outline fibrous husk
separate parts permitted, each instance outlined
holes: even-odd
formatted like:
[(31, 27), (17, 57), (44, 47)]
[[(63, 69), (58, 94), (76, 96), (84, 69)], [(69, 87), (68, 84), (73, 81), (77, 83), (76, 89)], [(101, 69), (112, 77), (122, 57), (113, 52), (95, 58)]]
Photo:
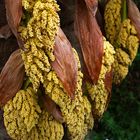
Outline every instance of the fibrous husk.
[(132, 0), (127, 0), (128, 10), (128, 16), (135, 27), (138, 34), (138, 38), (140, 39), (140, 14), (139, 10), (136, 5)]
[(58, 122), (62, 123), (63, 121), (63, 119), (62, 114), (57, 105), (48, 95), (43, 95), (45, 96), (41, 96), (43, 97), (41, 98), (44, 104), (44, 108), (46, 108), (47, 112), (53, 116)]
[(106, 73), (104, 81), (105, 87), (108, 93), (107, 102), (106, 100), (105, 110), (106, 110), (109, 104), (111, 97), (112, 85), (113, 77), (113, 73), (112, 68), (110, 71)]
[(0, 74), (0, 105), (3, 105), (7, 103), (7, 101), (9, 101), (20, 89), (23, 83), (24, 77), (25, 72), (23, 62), (20, 54), (20, 50), (17, 50), (13, 52), (7, 62), (2, 70), (2, 72)]
[(82, 0), (77, 0), (76, 3), (76, 11), (75, 28), (76, 32), (82, 51), (84, 59), (88, 72), (89, 75), (92, 80), (93, 83), (97, 83), (99, 76), (101, 68), (102, 63), (103, 49), (103, 39), (102, 34), (98, 25), (95, 17), (97, 9), (97, 1), (95, 0), (86, 0), (88, 1)]
[(23, 48), (23, 43), (21, 39), (19, 34), (18, 33), (18, 28), (21, 21), (22, 13), (22, 0), (5, 0), (6, 15), (8, 24), (13, 33), (17, 39), (18, 43), (20, 48)]
[(17, 30), (21, 20), (22, 14), (22, 0), (5, 0), (6, 13), (7, 21), (11, 29), (15, 36), (17, 36)]
[(12, 34), (11, 30), (10, 29), (9, 25), (5, 25), (1, 27), (0, 30), (0, 38), (8, 39)]
[(54, 49), (55, 61), (52, 62), (53, 69), (54, 69), (57, 75), (61, 81), (66, 91), (71, 98), (74, 99), (74, 93), (76, 88), (77, 74), (78, 69), (77, 65), (76, 60), (74, 57), (73, 50), (72, 52), (72, 47), (70, 43), (66, 37), (61, 29), (59, 29), (59, 31), (55, 39), (55, 45)]

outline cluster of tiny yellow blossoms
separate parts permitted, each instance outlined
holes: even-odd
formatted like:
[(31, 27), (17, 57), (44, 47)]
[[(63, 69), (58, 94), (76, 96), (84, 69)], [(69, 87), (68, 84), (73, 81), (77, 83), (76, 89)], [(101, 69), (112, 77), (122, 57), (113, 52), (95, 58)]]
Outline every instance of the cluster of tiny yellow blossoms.
[(125, 78), (128, 73), (129, 66), (131, 65), (136, 56), (138, 50), (139, 44), (139, 40), (137, 36), (137, 33), (134, 26), (132, 25), (130, 20), (129, 19), (125, 19), (127, 20), (124, 20), (121, 26), (120, 31), (118, 37), (117, 44), (118, 48), (116, 47), (115, 63), (114, 63), (113, 67), (114, 67), (113, 71), (114, 75), (113, 80), (114, 78), (114, 83), (118, 84)]
[(38, 104), (38, 93), (34, 92), (34, 90), (30, 87), (29, 87), (25, 90), (20, 90), (13, 99), (10, 100), (4, 107), (4, 122), (7, 132), (12, 139), (17, 140), (61, 140), (64, 134), (63, 125), (58, 122), (50, 115), (44, 110), (41, 110), (39, 105)]
[(24, 45), (25, 51), (22, 51), (22, 57), (24, 61), (25, 68), (27, 76), (29, 76), (30, 79), (33, 85), (34, 90), (38, 90), (40, 83), (44, 83), (44, 75), (45, 73), (50, 71), (51, 70), (50, 61), (54, 61), (55, 59), (53, 52), (54, 51), (53, 46), (54, 48), (55, 37), (58, 31), (60, 25), (60, 21), (59, 16), (57, 12), (59, 11), (59, 7), (56, 2), (55, 0), (40, 0), (32, 2), (32, 1), (27, 0), (23, 0), (23, 8), (28, 11), (28, 16), (25, 15), (23, 20), (27, 19), (28, 20), (26, 24), (23, 22), (19, 28), (19, 32), (21, 37), (24, 42)]
[(109, 40), (109, 42), (113, 45), (116, 40), (116, 36), (118, 35), (120, 29), (121, 23), (121, 4), (122, 4), (121, 0), (109, 0), (105, 7), (105, 12), (104, 16), (105, 22), (105, 28), (107, 40)]
[(37, 95), (33, 90), (33, 89), (29, 87), (27, 90), (20, 90), (13, 99), (8, 102), (4, 107), (4, 123), (7, 131), (11, 138), (16, 139), (20, 139), (26, 135), (27, 135), (27, 133), (31, 131), (31, 130), (38, 122), (39, 117), (39, 113), (41, 113), (41, 110), (37, 102)]

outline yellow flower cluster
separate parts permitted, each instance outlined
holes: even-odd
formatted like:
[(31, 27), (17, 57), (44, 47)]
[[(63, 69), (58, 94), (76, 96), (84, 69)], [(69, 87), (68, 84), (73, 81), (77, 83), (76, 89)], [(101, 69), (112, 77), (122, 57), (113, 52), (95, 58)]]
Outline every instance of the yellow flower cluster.
[(37, 0), (22, 0), (22, 5), (24, 6), (25, 10), (29, 10), (29, 11), (33, 8), (36, 1)]
[(38, 94), (34, 92), (32, 88), (30, 87), (26, 89), (28, 90), (20, 90), (13, 99), (8, 102), (4, 107), (4, 123), (7, 131), (10, 137), (15, 140), (61, 140), (64, 134), (63, 125), (58, 122), (50, 115), (44, 110), (42, 112), (38, 103)]
[[(22, 1), (23, 5), (23, 8), (29, 10), (30, 17), (28, 20), (27, 25), (22, 24), (19, 28), (19, 32), (25, 44), (24, 46), (26, 51), (22, 51), (22, 57), (24, 61), (25, 68), (27, 76), (29, 76), (30, 79), (33, 85), (34, 90), (37, 90), (40, 84), (40, 82), (43, 83), (44, 81), (44, 75), (45, 73), (50, 71), (51, 67), (49, 61), (54, 61), (55, 59), (53, 52), (53, 49), (55, 37), (58, 31), (60, 19), (57, 13), (58, 10), (59, 12), (59, 7), (56, 2), (55, 0), (40, 0), (32, 2), (32, 0), (24, 0)], [(34, 4), (29, 4), (32, 3)], [(28, 7), (31, 6), (33, 7)], [(26, 18), (25, 16), (24, 19)]]
[[(131, 22), (128, 18), (123, 21), (121, 21), (121, 16), (122, 4), (121, 0), (108, 0), (110, 1), (106, 4), (105, 11), (105, 16), (104, 14), (105, 21), (105, 25), (106, 35), (108, 39), (114, 46), (116, 52), (115, 57), (115, 62), (113, 65), (113, 81), (115, 84), (119, 84), (125, 78), (128, 73), (129, 67), (132, 63), (136, 56), (138, 49), (139, 44), (139, 40), (137, 36), (137, 32)], [(115, 9), (117, 10), (114, 10)]]
[(121, 26), (120, 31), (118, 37), (117, 44), (118, 48), (116, 48), (115, 62), (113, 66), (114, 68), (114, 83), (119, 84), (126, 76), (128, 72), (129, 65), (131, 65), (133, 61), (136, 56), (138, 50), (139, 44), (139, 40), (137, 36), (137, 33), (134, 26), (131, 23), (129, 19), (125, 19), (127, 20), (124, 20)]
[(106, 4), (104, 17), (105, 21), (105, 26), (106, 36), (108, 40), (109, 40), (112, 45), (113, 45), (114, 41), (116, 40), (116, 36), (117, 36), (120, 29), (121, 21), (121, 13), (120, 15), (121, 9), (121, 2), (122, 4), (121, 0), (109, 0), (107, 4)]
[(15, 139), (19, 139), (18, 140), (25, 137), (38, 122), (39, 117), (39, 113), (41, 113), (41, 110), (38, 104), (38, 99), (37, 92), (36, 94), (30, 86), (27, 90), (20, 90), (13, 99), (8, 102), (4, 107), (4, 123), (7, 131), (11, 138)]
[(49, 115), (47, 111), (43, 110), (40, 116), (38, 124), (36, 128), (38, 133), (38, 139), (36, 136), (36, 139), (30, 139), (33, 140), (62, 140), (63, 136), (64, 136), (64, 132), (63, 125), (61, 124), (57, 121), (50, 115)]
[(101, 117), (103, 114), (105, 110), (107, 102), (108, 96), (108, 92), (106, 88), (105, 89), (105, 84), (104, 82), (106, 73), (110, 72), (111, 70), (112, 65), (114, 62), (114, 56), (115, 52), (113, 47), (109, 42), (105, 40), (105, 37), (104, 40), (104, 53), (102, 63), (101, 71), (99, 76), (98, 83), (95, 85), (90, 84), (92, 83), (87, 83), (86, 86), (88, 93), (89, 93), (91, 98), (93, 102), (93, 113), (95, 118), (97, 117)]
[(82, 95), (82, 88), (81, 90), (82, 83), (82, 79), (83, 75), (80, 70), (80, 62), (77, 54), (75, 50), (73, 48), (74, 53), (78, 63), (78, 68), (77, 87), (75, 93), (75, 99), (73, 100), (67, 95), (63, 87), (61, 82), (54, 71), (52, 71), (46, 75), (46, 92), (57, 105), (59, 105), (61, 111), (64, 119), (64, 121), (66, 124), (69, 138), (73, 140), (83, 140), (89, 129), (92, 129), (94, 121), (91, 113), (91, 107), (90, 103), (87, 98), (87, 97)]

